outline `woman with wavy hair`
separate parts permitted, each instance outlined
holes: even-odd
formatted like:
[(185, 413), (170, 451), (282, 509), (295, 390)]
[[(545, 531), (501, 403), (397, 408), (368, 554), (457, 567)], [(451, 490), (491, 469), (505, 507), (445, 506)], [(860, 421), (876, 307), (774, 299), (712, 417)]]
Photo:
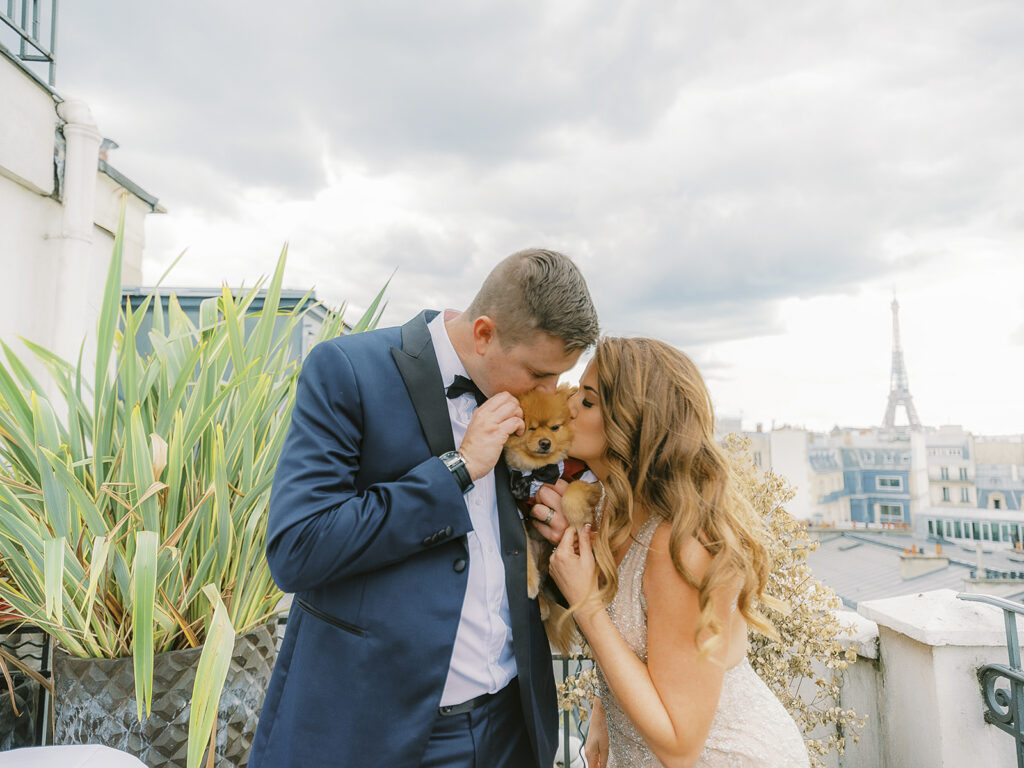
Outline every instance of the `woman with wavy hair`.
[(587, 463), (605, 486), (606, 498), (591, 532), (588, 527), (578, 538), (570, 527), (550, 559), (550, 572), (571, 606), (571, 612), (589, 644), (598, 669), (598, 690), (585, 747), (590, 768), (767, 766), (785, 768), (810, 764), (797, 725), (746, 660), (748, 626), (773, 636), (775, 630), (757, 608), (758, 601), (773, 602), (762, 593), (771, 568), (762, 539), (761, 522), (736, 489), (728, 461), (713, 439), (713, 409), (703, 379), (688, 357), (665, 343), (649, 339), (606, 338), (600, 341), (572, 402), (574, 440), (571, 454)]

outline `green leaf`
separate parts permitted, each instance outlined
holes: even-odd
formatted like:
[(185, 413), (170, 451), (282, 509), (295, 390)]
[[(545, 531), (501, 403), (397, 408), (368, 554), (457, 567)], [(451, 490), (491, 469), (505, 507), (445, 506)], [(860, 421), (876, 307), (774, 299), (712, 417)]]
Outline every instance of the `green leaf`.
[(137, 532), (135, 558), (133, 564), (133, 591), (131, 604), (132, 616), (132, 651), (134, 667), (138, 720), (142, 722), (144, 709), (147, 718), (151, 710), (153, 683), (154, 643), (154, 612), (156, 589), (158, 542), (157, 534), (152, 531)]
[(43, 542), (44, 550), (44, 565), (45, 569), (44, 578), (45, 606), (46, 617), (52, 620), (59, 626), (63, 626), (63, 603), (64, 559), (65, 539), (61, 537), (53, 539), (48, 539)]
[[(120, 315), (121, 289), (124, 235), (128, 193), (123, 191), (113, 250), (107, 274), (98, 325), (95, 365), (95, 384), (93, 389), (98, 413), (108, 410), (111, 406), (111, 400), (117, 401), (117, 390), (109, 382), (109, 366), (114, 347), (114, 338)], [(106, 456), (105, 450), (111, 434), (103, 428), (110, 423), (107, 419), (100, 420), (98, 414), (93, 439), (95, 453), (94, 463), (97, 468), (95, 473), (98, 478), (104, 475), (99, 465)]]
[(110, 540), (104, 536), (98, 536), (93, 539), (92, 556), (89, 572), (89, 584), (84, 601), (85, 609), (85, 619), (86, 625), (90, 622), (97, 589), (101, 577), (106, 566), (111, 544)]
[(200, 768), (200, 762), (215, 730), (220, 699), (230, 664), (235, 640), (235, 633), (216, 585), (208, 584), (202, 590), (213, 608), (213, 615), (207, 628), (205, 645), (199, 659), (192, 697), (192, 706), (190, 714), (187, 759), (187, 768)]
[(379, 305), (390, 282), (390, 278), (380, 290), (360, 319), (352, 329), (351, 333), (359, 333), (366, 330), (380, 318), (376, 313)]

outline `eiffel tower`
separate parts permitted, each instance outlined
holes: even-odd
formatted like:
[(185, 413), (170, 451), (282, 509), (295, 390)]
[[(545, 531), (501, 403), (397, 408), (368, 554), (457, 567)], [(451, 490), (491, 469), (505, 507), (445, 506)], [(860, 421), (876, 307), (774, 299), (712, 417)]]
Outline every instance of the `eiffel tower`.
[(906, 412), (911, 429), (920, 429), (922, 426), (917, 414), (909, 389), (908, 378), (904, 362), (903, 354), (900, 342), (898, 310), (900, 306), (894, 296), (891, 306), (893, 317), (893, 334), (892, 365), (890, 379), (890, 391), (883, 426), (887, 431), (896, 429), (895, 420), (897, 406), (902, 405)]

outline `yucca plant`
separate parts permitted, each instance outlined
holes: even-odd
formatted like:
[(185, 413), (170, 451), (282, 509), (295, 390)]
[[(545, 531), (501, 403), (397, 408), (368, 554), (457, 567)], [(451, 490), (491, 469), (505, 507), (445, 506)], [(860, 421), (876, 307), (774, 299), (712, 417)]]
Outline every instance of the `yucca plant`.
[[(122, 209), (98, 324), (94, 370), (64, 360), (35, 344), (25, 342), (49, 373), (49, 388), (44, 388), (10, 347), (3, 343), (4, 361), (0, 361), (0, 598), (27, 622), (40, 627), (73, 656), (102, 658), (133, 657), (139, 720), (151, 710), (154, 653), (204, 645), (198, 668), (189, 723), (188, 767), (197, 767), (215, 730), (217, 708), (235, 636), (268, 621), (282, 596), (270, 575), (264, 554), (267, 511), (272, 479), (289, 421), (299, 368), (287, 346), (292, 331), (313, 305), (308, 294), (293, 309), (280, 309), (286, 247), (266, 288), (262, 312), (250, 311), (261, 285), (235, 296), (228, 289), (201, 304), (198, 326), (190, 320), (172, 294), (166, 314), (155, 291), (135, 311), (120, 299), (124, 213)], [(140, 322), (152, 306), (151, 352), (142, 355), (135, 344)], [(378, 321), (383, 288), (351, 332), (360, 332)], [(342, 310), (329, 315), (319, 334), (323, 339), (343, 332)], [(44, 392), (58, 392), (51, 402)]]

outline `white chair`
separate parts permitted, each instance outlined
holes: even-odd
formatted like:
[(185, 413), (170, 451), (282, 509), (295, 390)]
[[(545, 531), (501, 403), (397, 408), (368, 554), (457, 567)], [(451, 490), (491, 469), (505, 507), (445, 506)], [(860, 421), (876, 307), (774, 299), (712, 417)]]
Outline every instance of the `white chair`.
[(130, 754), (101, 745), (75, 745), (73, 746), (52, 746), (24, 748), (0, 752), (0, 768), (146, 768), (145, 764)]

